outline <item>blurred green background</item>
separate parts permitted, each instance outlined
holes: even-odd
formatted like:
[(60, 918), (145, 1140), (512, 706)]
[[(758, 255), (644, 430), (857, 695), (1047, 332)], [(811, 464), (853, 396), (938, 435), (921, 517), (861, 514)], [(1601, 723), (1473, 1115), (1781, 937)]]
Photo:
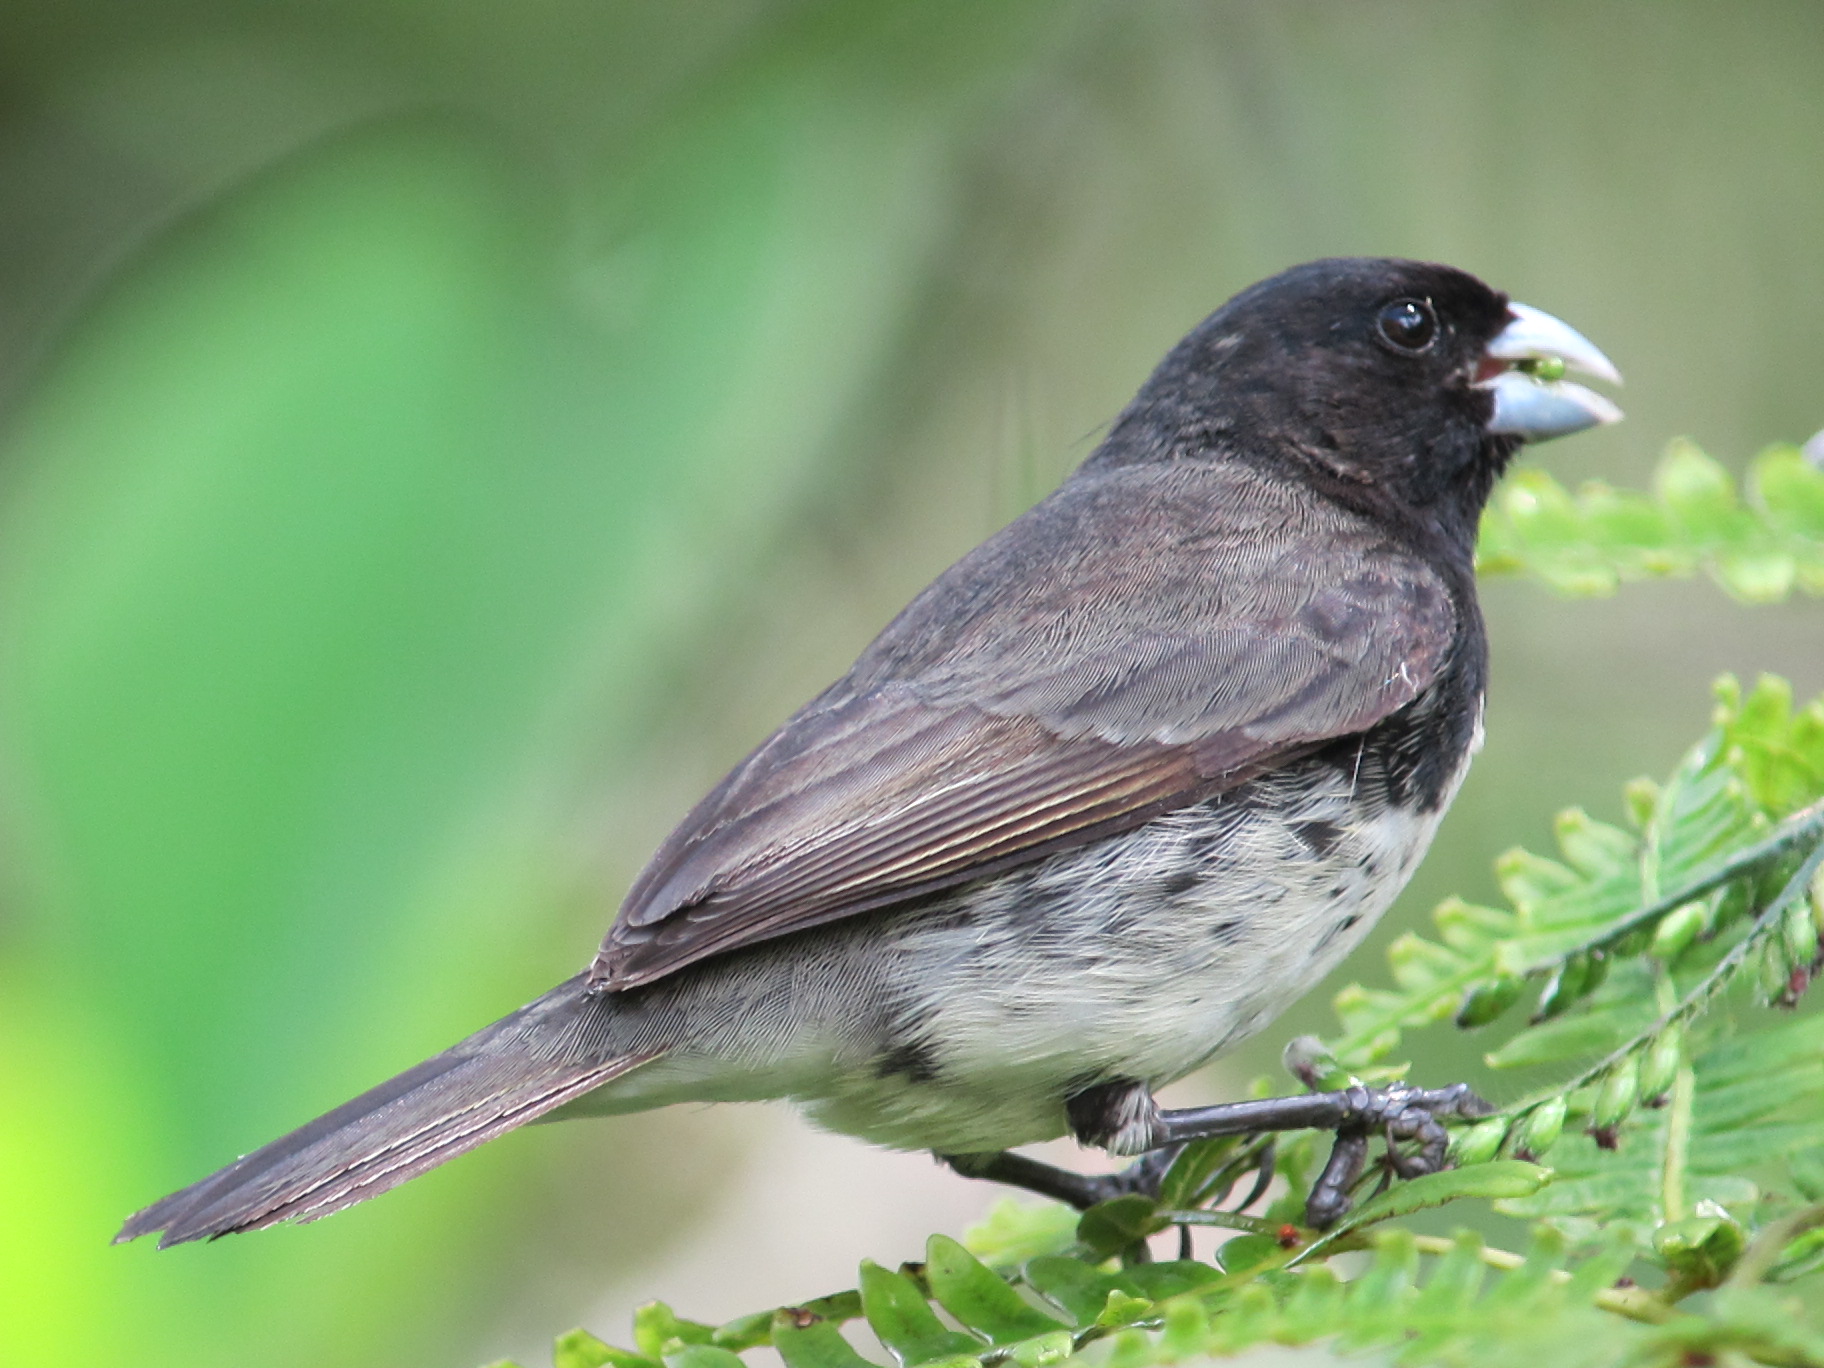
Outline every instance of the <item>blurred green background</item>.
[[(19, 1368), (107, 1357), (141, 1365), (472, 1364), (649, 1294), (710, 1316), (825, 1291), (790, 1251), (822, 1241), (838, 1271), (988, 1194), (782, 1121), (683, 1113), (521, 1133), (337, 1220), (167, 1253), (106, 1243), (125, 1214), (491, 1019), (584, 963), (634, 869), (704, 787), (852, 655), (931, 574), (1054, 484), (1172, 341), (1237, 287), (1306, 257), (1379, 252), (1447, 259), (1576, 324), (1627, 371), (1628, 424), (1536, 453), (1560, 475), (1640, 483), (1665, 439), (1688, 433), (1729, 464), (1824, 424), (1824, 8), (1812, 3), (787, 3), (15, 0), (0, 12), (0, 1175), (0, 1363)], [(1816, 606), (1740, 610), (1703, 585), (1637, 587), (1606, 603), (1556, 603), (1530, 584), (1488, 588), (1496, 661), (1487, 751), (1388, 935), (1447, 891), (1489, 896), (1488, 859), (1574, 801), (1612, 818), (1621, 780), (1668, 767), (1704, 723), (1713, 673), (1781, 669), (1807, 694), (1824, 685)], [(839, 1224), (827, 1200), (835, 1169), (792, 1160), (824, 1144), (861, 1166)], [(1224, 1076), (1267, 1069), (1287, 1032), (1325, 1020), (1316, 996)]]

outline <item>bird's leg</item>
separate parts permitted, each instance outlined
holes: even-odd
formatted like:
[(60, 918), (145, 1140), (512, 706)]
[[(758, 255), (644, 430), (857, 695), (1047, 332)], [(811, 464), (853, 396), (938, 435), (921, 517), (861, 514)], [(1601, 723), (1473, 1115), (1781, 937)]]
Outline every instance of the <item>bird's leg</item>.
[(1335, 1223), (1349, 1210), (1349, 1189), (1362, 1172), (1370, 1133), (1382, 1130), (1392, 1147), (1403, 1141), (1416, 1141), (1419, 1148), (1412, 1155), (1394, 1157), (1394, 1167), (1401, 1177), (1416, 1177), (1443, 1168), (1449, 1138), (1439, 1118), (1487, 1116), (1493, 1109), (1462, 1084), (1432, 1091), (1399, 1084), (1376, 1088), (1356, 1085), (1342, 1090), (1166, 1111), (1159, 1108), (1144, 1085), (1132, 1080), (1120, 1080), (1083, 1091), (1068, 1102), (1069, 1117), (1080, 1141), (1119, 1153), (1134, 1153), (1211, 1137), (1309, 1129), (1329, 1130), (1337, 1135), (1336, 1147), (1307, 1200), (1306, 1221), (1319, 1230)]
[(1011, 1151), (968, 1154), (937, 1154), (936, 1158), (963, 1176), (998, 1182), (1044, 1196), (1082, 1210), (1111, 1199), (1136, 1193), (1156, 1198), (1160, 1182), (1183, 1146), (1169, 1145), (1148, 1153), (1118, 1173), (1094, 1175), (1084, 1174), (1045, 1163)]
[[(936, 1155), (938, 1159), (965, 1176), (990, 1180), (1025, 1189), (1084, 1210), (1100, 1202), (1135, 1193), (1156, 1198), (1162, 1180), (1184, 1146), (1178, 1143), (1140, 1144), (1133, 1148), (1098, 1141), (1099, 1146), (1113, 1153), (1140, 1155), (1134, 1164), (1115, 1174), (1087, 1175), (1061, 1168), (1012, 1152)], [(1099, 1125), (1101, 1135), (1135, 1123), (1145, 1131), (1157, 1109), (1145, 1089), (1126, 1081), (1093, 1087), (1071, 1098), (1067, 1104), (1072, 1128), (1081, 1137), (1085, 1125)], [(1141, 1132), (1123, 1132), (1130, 1141)]]

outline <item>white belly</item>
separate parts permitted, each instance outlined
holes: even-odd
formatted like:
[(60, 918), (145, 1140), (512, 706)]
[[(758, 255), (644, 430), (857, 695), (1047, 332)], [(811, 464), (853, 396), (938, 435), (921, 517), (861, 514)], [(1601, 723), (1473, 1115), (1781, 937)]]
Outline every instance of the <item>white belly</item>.
[(976, 896), (977, 921), (920, 935), (915, 959), (945, 967), (926, 1030), (933, 1079), (863, 1067), (838, 1071), (805, 1102), (818, 1123), (890, 1146), (946, 1150), (1003, 1148), (1064, 1133), (1062, 1098), (1092, 1082), (1131, 1077), (1155, 1088), (1182, 1077), (1263, 1028), (1332, 969), (1360, 942), (1404, 886), (1429, 844), (1444, 810), (1362, 812), (1343, 783), (1305, 795), (1292, 814), (1231, 816), (1199, 809), (1173, 815), (1128, 836), (1047, 860), (1022, 880), (990, 887)]
[(1053, 1138), (1066, 1132), (1065, 1098), (1094, 1083), (1133, 1078), (1155, 1088), (1187, 1074), (1259, 1030), (1337, 965), (1383, 915), (1424, 854), (1468, 757), (1440, 801), (1425, 812), (1367, 798), (1376, 775), (1319, 767), (1259, 779), (1232, 797), (1168, 815), (1137, 829), (961, 889), (923, 906), (864, 916), (711, 961), (643, 991), (628, 1005), (628, 1050), (664, 1046), (665, 1055), (566, 1109), (569, 1115), (637, 1110), (672, 1102), (792, 1098), (823, 1127), (896, 1148), (978, 1153)]

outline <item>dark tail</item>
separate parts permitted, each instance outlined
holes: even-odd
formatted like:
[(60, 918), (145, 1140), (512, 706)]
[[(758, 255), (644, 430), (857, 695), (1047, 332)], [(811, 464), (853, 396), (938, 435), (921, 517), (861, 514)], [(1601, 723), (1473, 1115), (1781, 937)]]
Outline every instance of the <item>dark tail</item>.
[(514, 1127), (519, 1126), (655, 1058), (655, 1054), (616, 1054), (607, 1039), (614, 999), (588, 993), (580, 974), (506, 1018), (191, 1186), (162, 1199), (131, 1217), (116, 1237), (117, 1243), (162, 1230), (159, 1247), (271, 1225), (283, 1220), (310, 1221), (378, 1195)]

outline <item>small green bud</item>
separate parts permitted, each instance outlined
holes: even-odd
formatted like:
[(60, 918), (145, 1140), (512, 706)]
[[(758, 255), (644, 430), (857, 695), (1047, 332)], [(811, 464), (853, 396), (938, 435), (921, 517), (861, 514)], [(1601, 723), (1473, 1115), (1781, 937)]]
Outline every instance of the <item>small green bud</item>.
[(1708, 919), (1708, 909), (1703, 901), (1691, 901), (1683, 904), (1660, 919), (1653, 934), (1651, 949), (1653, 956), (1667, 963), (1674, 961), (1690, 946), (1705, 929)]
[(1459, 1166), (1487, 1162), (1497, 1155), (1509, 1129), (1509, 1122), (1499, 1117), (1488, 1119), (1453, 1133), (1450, 1146), (1450, 1161)]
[(1756, 904), (1751, 880), (1737, 880), (1711, 896), (1712, 909), (1708, 921), (1708, 933), (1713, 933), (1727, 926), (1756, 909)]
[(1555, 1017), (1568, 1008), (1570, 1000), (1565, 990), (1565, 983), (1568, 965), (1561, 965), (1546, 981), (1531, 1019), (1536, 1024)]
[(1780, 1005), (1787, 1000), (1793, 972), (1786, 958), (1783, 945), (1778, 938), (1773, 938), (1761, 948), (1758, 967), (1761, 996), (1768, 1005)]
[(1312, 1091), (1329, 1091), (1345, 1089), (1355, 1082), (1353, 1078), (1338, 1062), (1325, 1044), (1315, 1036), (1301, 1035), (1289, 1042), (1282, 1053), (1283, 1066)]
[(1542, 991), (1533, 1019), (1535, 1023), (1558, 1016), (1598, 987), (1607, 972), (1607, 958), (1599, 953), (1574, 955), (1568, 958), (1551, 977)]
[(1639, 1065), (1635, 1057), (1631, 1055), (1612, 1067), (1599, 1085), (1592, 1115), (1592, 1123), (1595, 1129), (1602, 1132), (1613, 1131), (1634, 1109), (1639, 1097)]
[(1819, 934), (1814, 924), (1809, 899), (1801, 897), (1790, 903), (1782, 917), (1781, 932), (1787, 959), (1792, 967), (1809, 966), (1819, 953)]
[(1642, 1100), (1652, 1101), (1661, 1098), (1670, 1091), (1683, 1060), (1684, 1034), (1681, 1024), (1673, 1024), (1660, 1033), (1647, 1050), (1640, 1072), (1639, 1090)]
[(1566, 1119), (1567, 1100), (1561, 1095), (1548, 1100), (1532, 1110), (1525, 1120), (1517, 1148), (1522, 1153), (1536, 1158), (1545, 1155), (1559, 1139)]
[(1494, 1021), (1516, 1001), (1522, 989), (1523, 980), (1514, 975), (1499, 975), (1473, 984), (1465, 992), (1455, 1015), (1456, 1026), (1467, 1029), (1482, 1026)]

